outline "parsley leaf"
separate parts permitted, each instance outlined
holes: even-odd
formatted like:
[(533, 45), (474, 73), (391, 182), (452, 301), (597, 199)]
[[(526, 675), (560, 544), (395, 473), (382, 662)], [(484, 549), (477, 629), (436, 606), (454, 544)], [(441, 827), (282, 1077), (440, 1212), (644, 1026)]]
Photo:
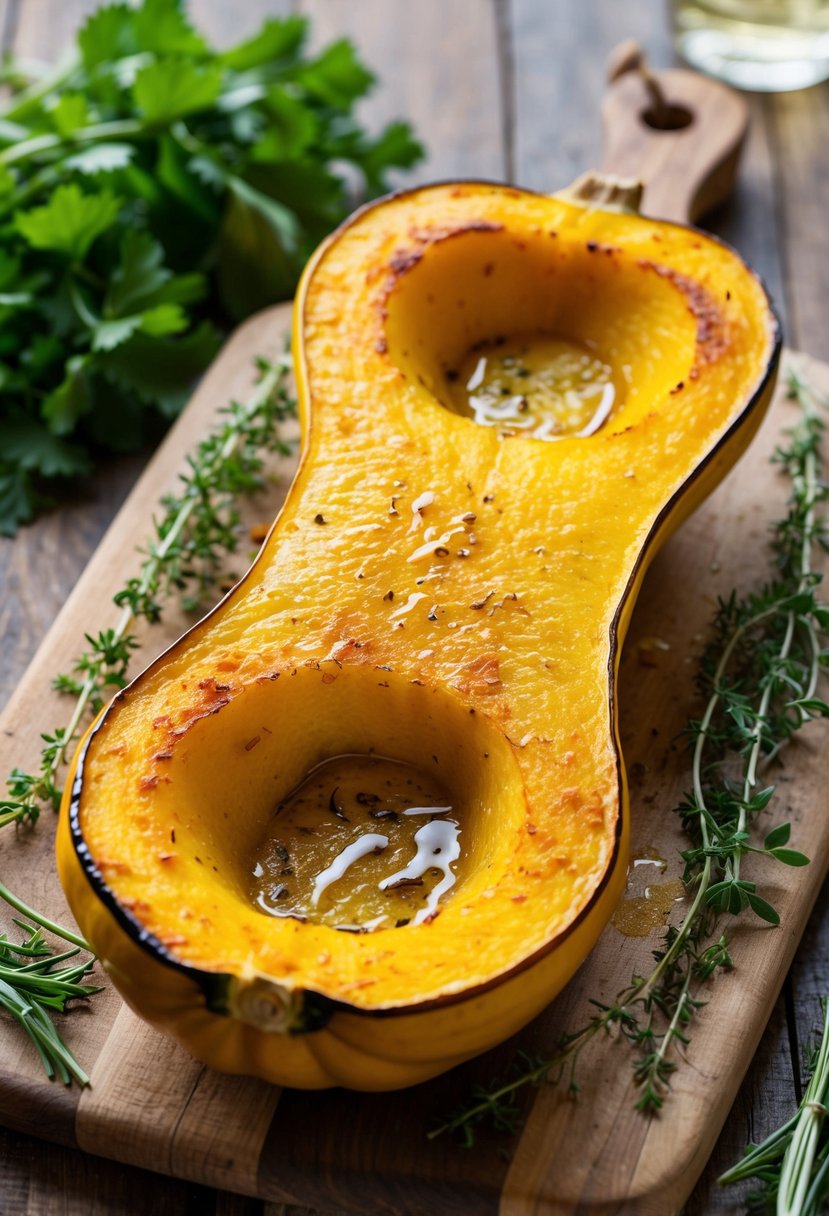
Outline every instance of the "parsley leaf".
[(84, 194), (76, 183), (58, 186), (46, 204), (16, 214), (16, 227), (33, 248), (61, 253), (74, 260), (82, 261), (95, 239), (110, 227), (119, 214), (121, 203), (120, 199), (107, 190), (96, 193)]
[(292, 293), (305, 260), (317, 242), (345, 217), (360, 181), (369, 196), (385, 191), (389, 170), (411, 166), (421, 153), (408, 125), (397, 122), (375, 137), (362, 130), (354, 109), (375, 81), (347, 39), (308, 54), (308, 21), (298, 15), (266, 19), (258, 33), (219, 53), (190, 22), (184, 0), (137, 0), (107, 4), (90, 15), (77, 34), (77, 52), (62, 71), (32, 81), (26, 61), (6, 61), (3, 74), (8, 90), (0, 115), (0, 529), (10, 534), (98, 458), (155, 440), (184, 404), (231, 322)]
[(187, 60), (165, 58), (143, 68), (137, 73), (132, 90), (135, 104), (146, 120), (151, 124), (165, 123), (211, 107), (219, 97), (222, 84), (222, 69), (219, 63), (201, 67)]

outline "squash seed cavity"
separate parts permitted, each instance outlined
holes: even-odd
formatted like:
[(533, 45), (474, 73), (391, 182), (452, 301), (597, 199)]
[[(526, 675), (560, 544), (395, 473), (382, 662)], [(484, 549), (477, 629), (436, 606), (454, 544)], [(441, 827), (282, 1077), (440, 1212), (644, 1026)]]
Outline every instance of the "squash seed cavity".
[(454, 808), (439, 781), (410, 765), (384, 758), (364, 755), (342, 755), (321, 763), (277, 806), (266, 838), (261, 842), (253, 858), (249, 894), (254, 906), (267, 915), (311, 921), (345, 931), (360, 932), (425, 923), (439, 912), (440, 902), (457, 882), (455, 866), (461, 854), (461, 828)]
[(503, 437), (519, 435), (551, 441), (565, 436), (586, 437), (601, 429), (623, 397), (611, 366), (588, 345), (564, 337), (534, 334), (476, 343), (456, 368), (446, 369), (446, 394), (450, 408), (484, 426), (495, 427)]

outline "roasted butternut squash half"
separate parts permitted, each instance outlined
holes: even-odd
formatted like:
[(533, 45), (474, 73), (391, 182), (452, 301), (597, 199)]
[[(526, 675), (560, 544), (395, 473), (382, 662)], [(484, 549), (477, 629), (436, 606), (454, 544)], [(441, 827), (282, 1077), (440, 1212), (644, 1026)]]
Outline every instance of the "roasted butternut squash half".
[(389, 198), (359, 212), (322, 245), (307, 268), (296, 300), (294, 354), (304, 439), (300, 468), (287, 501), (252, 569), (223, 602), (114, 699), (80, 747), (63, 807), (58, 846), (59, 871), (78, 922), (128, 1003), (209, 1065), (292, 1086), (378, 1090), (416, 1083), (484, 1050), (524, 1025), (562, 988), (593, 945), (623, 890), (627, 860), (627, 797), (618, 737), (616, 684), (619, 650), (648, 561), (676, 524), (699, 503), (748, 445), (769, 399), (779, 349), (778, 324), (761, 283), (731, 250), (701, 232), (582, 202), (487, 183), (432, 186)]

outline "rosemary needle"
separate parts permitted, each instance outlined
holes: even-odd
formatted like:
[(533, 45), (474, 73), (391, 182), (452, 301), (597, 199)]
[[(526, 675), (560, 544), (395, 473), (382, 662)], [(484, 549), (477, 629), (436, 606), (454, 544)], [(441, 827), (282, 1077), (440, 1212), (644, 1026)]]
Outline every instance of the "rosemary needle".
[(821, 1004), (823, 1023), (820, 1045), (815, 1057), (809, 1082), (798, 1110), (789, 1120), (758, 1145), (749, 1147), (741, 1160), (717, 1179), (722, 1186), (748, 1180), (762, 1181), (763, 1189), (750, 1197), (751, 1206), (775, 1204), (776, 1216), (817, 1216), (829, 1192), (829, 1145), (823, 1132), (829, 1094), (829, 1002), (823, 997)]
[(70, 1001), (85, 998), (99, 991), (101, 987), (81, 982), (95, 962), (94, 957), (73, 965), (59, 966), (78, 955), (79, 947), (54, 955), (44, 939), (41, 928), (16, 919), (15, 923), (27, 936), (21, 944), (14, 943), (4, 934), (0, 936), (0, 1008), (16, 1020), (33, 1043), (49, 1077), (57, 1076), (65, 1085), (74, 1080), (83, 1085), (88, 1084), (88, 1077), (64, 1042), (47, 1012), (53, 1010), (64, 1013)]

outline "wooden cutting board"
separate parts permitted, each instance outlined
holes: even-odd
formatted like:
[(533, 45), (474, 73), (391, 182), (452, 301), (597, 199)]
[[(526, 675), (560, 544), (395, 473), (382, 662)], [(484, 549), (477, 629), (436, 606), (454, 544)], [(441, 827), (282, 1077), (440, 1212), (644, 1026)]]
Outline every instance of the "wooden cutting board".
[[(627, 904), (562, 997), (514, 1041), (436, 1081), (397, 1094), (299, 1093), (214, 1073), (133, 1017), (111, 988), (60, 1022), (67, 1039), (93, 1079), (84, 1092), (46, 1081), (33, 1049), (13, 1025), (0, 1021), (0, 1121), (14, 1128), (132, 1164), (250, 1195), (359, 1212), (418, 1213), (613, 1213), (667, 1214), (679, 1209), (706, 1161), (761, 1035), (827, 868), (829, 855), (824, 724), (814, 723), (788, 751), (769, 821), (793, 820), (793, 844), (815, 859), (805, 870), (746, 865), (747, 877), (757, 876), (783, 915), (779, 930), (749, 919), (733, 928), (734, 971), (715, 982), (662, 1117), (650, 1121), (635, 1113), (628, 1050), (612, 1040), (596, 1041), (585, 1051), (579, 1077), (584, 1092), (576, 1104), (551, 1085), (527, 1094), (524, 1129), (512, 1139), (482, 1131), (473, 1150), (423, 1135), (432, 1120), (456, 1106), (473, 1085), (506, 1071), (517, 1047), (548, 1050), (562, 1031), (582, 1025), (592, 999), (609, 1000), (633, 973), (643, 973), (661, 939), (661, 926), (640, 937), (628, 933), (646, 928), (637, 904)], [(767, 528), (783, 509), (786, 483), (769, 465), (769, 454), (798, 411), (779, 392), (767, 421), (748, 454), (715, 494), (655, 559), (636, 609), (623, 656), (620, 692), (623, 747), (631, 779), (634, 857), (652, 863), (633, 867), (628, 899), (641, 899), (648, 885), (654, 902), (675, 893), (683, 841), (673, 809), (688, 784), (688, 756), (679, 732), (694, 707), (693, 662), (719, 594), (759, 585), (767, 575)], [(186, 453), (206, 433), (219, 406), (245, 396), (253, 381), (253, 356), (280, 351), (290, 318), (283, 305), (254, 317), (230, 340), (114, 522), (0, 720), (0, 771), (37, 762), (39, 733), (65, 722), (67, 708), (49, 688), (52, 675), (69, 667), (87, 632), (105, 628), (117, 618), (109, 599), (135, 569), (154, 503), (175, 484)], [(57, 920), (71, 921), (52, 866), (54, 822), (47, 812), (33, 830), (0, 834), (0, 874), (7, 885)], [(135, 669), (173, 639), (186, 622), (182, 616), (147, 629)], [(251, 520), (269, 520), (281, 501), (292, 468), (284, 461), (270, 489), (252, 505)], [(785, 357), (827, 392), (829, 367), (790, 353)], [(251, 547), (243, 536), (237, 574)]]

